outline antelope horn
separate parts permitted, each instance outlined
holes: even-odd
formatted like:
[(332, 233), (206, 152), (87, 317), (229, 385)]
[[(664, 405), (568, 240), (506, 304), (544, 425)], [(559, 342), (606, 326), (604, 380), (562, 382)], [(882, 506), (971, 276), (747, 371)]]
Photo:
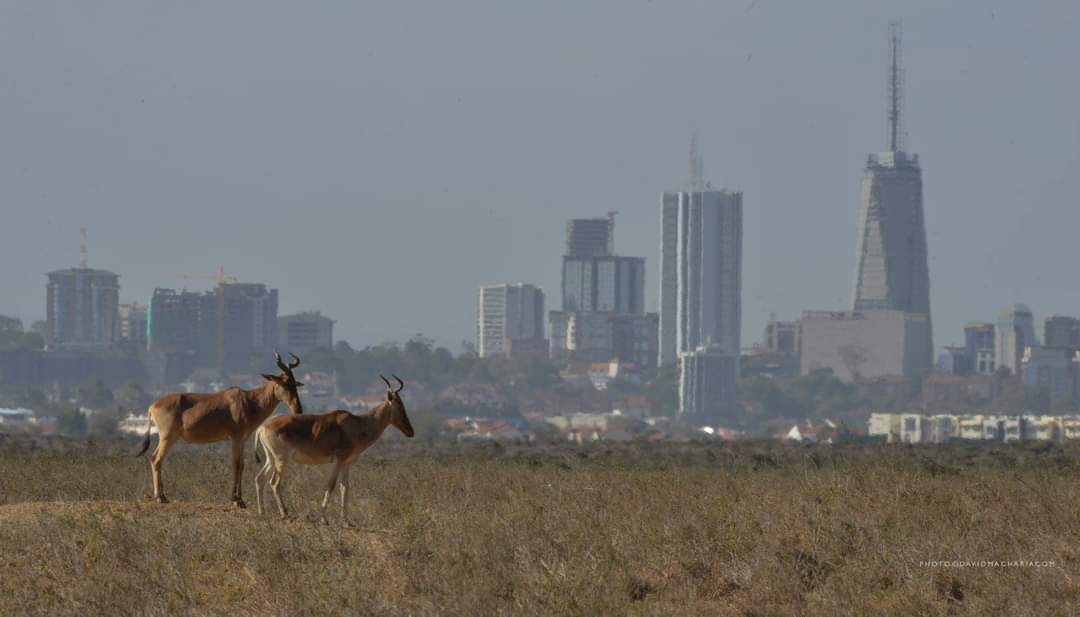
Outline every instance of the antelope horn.
[(392, 391), (393, 389), (391, 384), (385, 377), (380, 374), (379, 377), (383, 380), (387, 387), (387, 389)]
[(275, 350), (276, 363), (279, 368), (284, 372), (288, 373), (289, 369), (284, 363), (279, 353)]
[(289, 355), (293, 358), (293, 361), (289, 363), (288, 368), (291, 369), (298, 367), (300, 364), (300, 359), (296, 355), (289, 351)]
[(396, 381), (397, 380), (399, 384), (399, 386), (395, 391), (395, 393), (398, 393), (403, 390), (404, 386), (404, 384), (402, 380), (397, 376), (393, 374), (392, 375)]

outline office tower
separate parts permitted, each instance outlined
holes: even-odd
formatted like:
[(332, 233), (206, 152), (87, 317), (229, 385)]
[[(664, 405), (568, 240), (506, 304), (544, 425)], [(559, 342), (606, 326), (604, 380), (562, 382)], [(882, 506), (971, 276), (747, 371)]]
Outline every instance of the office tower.
[(614, 254), (614, 211), (607, 218), (572, 219), (566, 223), (566, 256), (583, 258)]
[(333, 345), (333, 329), (334, 321), (317, 311), (308, 311), (295, 314), (278, 317), (278, 344), (283, 351), (290, 351), (297, 354), (301, 354), (314, 349), (331, 349)]
[[(909, 155), (903, 148), (904, 133), (901, 122), (903, 72), (900, 66), (900, 28), (894, 21), (890, 28), (890, 63), (888, 85), (888, 142), (886, 151), (868, 157), (861, 188), (859, 203), (855, 277), (852, 298), (852, 308), (856, 311), (887, 309), (925, 315), (930, 325), (929, 277), (921, 175), (918, 155)], [(923, 346), (928, 350), (926, 362), (929, 367), (932, 354), (932, 327), (927, 327), (928, 342)]]
[(735, 356), (740, 354), (742, 228), (742, 193), (708, 189), (701, 191), (664, 193), (661, 200), (661, 264), (659, 345), (661, 363), (670, 364), (682, 353), (693, 351), (705, 344), (718, 346), (725, 353)]
[(631, 314), (645, 314), (644, 301), (645, 259), (640, 257), (629, 257), (609, 255), (582, 258), (570, 256), (563, 256), (562, 290), (563, 294), (562, 311), (609, 312)]
[(513, 340), (542, 340), (544, 336), (544, 295), (542, 289), (529, 284), (520, 283), (483, 286), (479, 289), (477, 317), (477, 350), (481, 358), (509, 354)]
[(739, 367), (739, 356), (731, 354), (720, 345), (706, 345), (680, 354), (679, 411), (681, 416), (692, 422), (710, 425), (722, 424), (734, 419), (737, 408), (736, 389)]
[(1039, 345), (1035, 332), (1033, 313), (1029, 307), (1023, 304), (1016, 304), (1003, 310), (999, 314), (995, 330), (995, 359), (998, 367), (1004, 367), (1009, 369), (1013, 375), (1019, 375), (1021, 364), (1026, 347)]
[(109, 271), (79, 267), (47, 273), (46, 342), (49, 346), (88, 347), (105, 347), (117, 340), (119, 336), (118, 310), (119, 302), (119, 276)]

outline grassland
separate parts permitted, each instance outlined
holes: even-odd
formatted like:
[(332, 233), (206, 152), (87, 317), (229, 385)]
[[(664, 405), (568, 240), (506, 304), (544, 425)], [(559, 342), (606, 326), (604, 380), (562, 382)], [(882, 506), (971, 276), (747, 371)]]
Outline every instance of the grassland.
[[(150, 503), (146, 460), (132, 458), (132, 444), (18, 443), (0, 441), (0, 615), (511, 615), (1071, 615), (1080, 605), (1080, 450), (1055, 445), (924, 448), (881, 446), (785, 447), (770, 444), (593, 446), (585, 449), (475, 446), (464, 448), (380, 443), (354, 469), (351, 526), (343, 527), (335, 507), (329, 527), (316, 521), (315, 506), (326, 469), (293, 470), (285, 494), (297, 517), (284, 521), (228, 505), (230, 470), (224, 449), (177, 447), (164, 467), (172, 504)], [(938, 560), (1053, 561), (1051, 567), (932, 567), (921, 563)], [(249, 461), (244, 494), (252, 501), (253, 464)]]

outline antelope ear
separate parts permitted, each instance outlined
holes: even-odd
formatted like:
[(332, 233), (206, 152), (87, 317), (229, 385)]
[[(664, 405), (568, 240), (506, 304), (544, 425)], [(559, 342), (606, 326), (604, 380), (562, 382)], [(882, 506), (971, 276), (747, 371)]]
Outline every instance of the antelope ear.
[(266, 374), (262, 374), (262, 376), (265, 380), (277, 383), (279, 378), (275, 375)]
[(297, 381), (296, 383), (295, 381), (295, 385), (297, 388), (304, 387), (305, 384), (302, 382)]

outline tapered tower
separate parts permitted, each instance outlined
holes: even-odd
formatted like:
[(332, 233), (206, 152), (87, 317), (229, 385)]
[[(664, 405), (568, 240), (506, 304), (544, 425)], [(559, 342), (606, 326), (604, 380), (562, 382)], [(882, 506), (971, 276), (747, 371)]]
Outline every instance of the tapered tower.
[[(868, 157), (860, 193), (855, 276), (852, 302), (854, 310), (891, 309), (926, 315), (930, 320), (929, 276), (921, 174), (918, 156), (905, 153), (902, 115), (904, 74), (901, 65), (901, 33), (899, 23), (894, 21), (890, 25), (889, 40), (890, 60), (888, 73), (887, 138), (886, 151)], [(933, 347), (930, 339), (923, 342), (928, 355), (926, 362), (930, 365)], [(927, 327), (927, 338), (931, 338), (931, 329)]]

